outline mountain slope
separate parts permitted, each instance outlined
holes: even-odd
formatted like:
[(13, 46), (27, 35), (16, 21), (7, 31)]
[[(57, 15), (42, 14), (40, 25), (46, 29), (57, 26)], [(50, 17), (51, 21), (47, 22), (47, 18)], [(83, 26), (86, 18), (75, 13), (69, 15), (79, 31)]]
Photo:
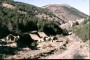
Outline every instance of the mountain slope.
[[(45, 31), (46, 33), (56, 34), (56, 33), (63, 33), (63, 30), (61, 28), (60, 29), (58, 25), (61, 25), (61, 24), (65, 23), (66, 20), (70, 20), (71, 19), (71, 20), (74, 20), (78, 18), (84, 18), (84, 17), (87, 17), (87, 15), (85, 15), (86, 14), (80, 13), (80, 12), (77, 12), (77, 14), (75, 16), (74, 13), (76, 13), (77, 10), (73, 9), (72, 7), (69, 6), (69, 7), (65, 6), (62, 5), (63, 7), (60, 7), (61, 5), (60, 6), (57, 6), (57, 5), (52, 5), (55, 6), (54, 8), (55, 8), (55, 9), (52, 9), (53, 11), (56, 11), (57, 10), (57, 11), (59, 11), (58, 9), (62, 9), (62, 10), (60, 10), (62, 12), (62, 11), (65, 11), (65, 13), (64, 14), (63, 13), (61, 14), (61, 13), (58, 13), (58, 15), (60, 15), (60, 16), (57, 16), (57, 14), (56, 13), (53, 13), (47, 9), (44, 8), (41, 8), (30, 4), (22, 3), (22, 2), (16, 2), (14, 0), (0, 0), (0, 23), (1, 23), (1, 25), (5, 26), (6, 28), (5, 29), (7, 29), (7, 31), (13, 32), (12, 33), (18, 33), (19, 34), (19, 33), (26, 33), (26, 32), (30, 32), (34, 30), (36, 30), (36, 31)], [(62, 16), (62, 14), (63, 14), (63, 16), (65, 18), (59, 17)], [(68, 10), (69, 8), (70, 7), (70, 11)], [(57, 6), (57, 9), (56, 9), (56, 6)], [(49, 29), (49, 31), (46, 30)], [(72, 11), (73, 13), (71, 13)], [(3, 31), (1, 30), (1, 32)], [(68, 9), (66, 10), (66, 9)], [(66, 15), (64, 16), (64, 15)], [(71, 18), (71, 17), (73, 17)], [(67, 8), (66, 7), (67, 7)], [(66, 8), (66, 9), (65, 9)], [(56, 9), (56, 10), (55, 9)], [(73, 11), (74, 11), (74, 12)], [(80, 14), (79, 14), (80, 13)]]
[(90, 40), (90, 31), (89, 33), (90, 29), (89, 26), (90, 22), (89, 24), (90, 18), (86, 19), (85, 20), (82, 24), (81, 24), (78, 26), (73, 27), (73, 32), (78, 36), (84, 41)]
[(49, 10), (49, 11), (54, 13), (55, 15), (63, 20), (67, 21), (66, 22), (70, 20), (74, 20), (84, 18), (88, 17), (87, 16), (87, 15), (74, 8), (67, 4), (52, 4), (48, 5), (42, 7)]
[[(39, 31), (45, 31), (45, 29), (50, 28), (52, 31), (49, 32), (53, 33), (52, 32), (55, 34), (58, 30), (58, 29), (60, 30), (62, 29), (58, 28), (58, 24), (60, 24), (64, 22), (64, 21), (57, 17), (52, 13), (47, 10), (48, 9), (42, 9), (44, 8), (37, 7), (33, 5), (20, 2), (16, 2), (12, 0), (0, 0), (0, 19), (1, 25), (5, 26), (7, 30), (8, 32), (8, 30), (13, 33), (19, 33), (17, 34), (22, 33), (30, 32), (34, 30)], [(2, 33), (2, 30), (1, 31)]]

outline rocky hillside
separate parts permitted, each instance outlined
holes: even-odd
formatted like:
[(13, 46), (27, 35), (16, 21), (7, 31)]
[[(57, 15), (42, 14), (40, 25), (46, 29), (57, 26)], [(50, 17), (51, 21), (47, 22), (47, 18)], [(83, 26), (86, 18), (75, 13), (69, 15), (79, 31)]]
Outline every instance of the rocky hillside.
[(88, 19), (86, 19), (78, 26), (73, 27), (73, 32), (76, 33), (77, 37), (78, 36), (84, 41), (90, 40), (90, 31), (89, 33), (90, 29), (89, 26), (90, 22), (89, 24), (90, 18)]
[[(59, 18), (52, 13), (50, 12), (46, 9), (41, 8), (33, 5), (20, 2), (18, 2), (11, 0), (3, 0), (1, 1), (0, 2), (1, 3), (0, 8), (2, 8), (7, 9), (8, 13), (11, 9), (13, 12), (13, 14), (15, 12), (22, 15), (29, 15), (31, 17), (35, 16), (34, 19), (35, 17), (48, 20), (53, 20), (51, 21), (55, 20), (53, 21), (59, 21), (61, 23), (65, 22)], [(7, 13), (6, 11), (5, 13)], [(3, 10), (2, 9), (2, 11), (3, 11)], [(13, 11), (13, 10), (14, 10), (15, 11)]]
[[(46, 9), (41, 8), (33, 5), (20, 2), (18, 2), (11, 0), (0, 0), (0, 24), (1, 22), (0, 28), (4, 28), (2, 32), (2, 30), (0, 30), (1, 35), (0, 36), (2, 36), (2, 34), (5, 34), (7, 35), (8, 33), (6, 34), (6, 32), (8, 31), (12, 33), (16, 33), (14, 34), (19, 33), (24, 33), (29, 32), (34, 30), (39, 31), (46, 31), (47, 33), (46, 29), (49, 28), (54, 31), (50, 31), (52, 32), (56, 31), (54, 34), (58, 31), (59, 31), (58, 28), (58, 24), (61, 24), (65, 22), (59, 18), (52, 13), (50, 12)], [(5, 32), (5, 33), (1, 33), (4, 32)]]
[[(29, 32), (34, 30), (39, 31), (43, 31), (48, 32), (45, 30), (49, 29), (50, 30), (49, 32), (53, 34), (57, 34), (57, 32), (62, 33), (63, 33), (59, 26), (57, 25), (60, 25), (64, 23), (65, 23), (65, 21), (71, 20), (75, 20), (79, 18), (84, 18), (88, 16), (83, 13), (77, 10), (72, 7), (67, 5), (68, 6), (64, 5), (50, 5), (44, 6), (45, 8), (38, 7), (30, 4), (28, 4), (21, 2), (17, 2), (13, 0), (0, 0), (0, 19), (1, 25), (0, 27), (5, 28), (5, 30), (10, 31), (12, 33), (24, 33)], [(0, 32), (3, 32), (4, 30), (3, 31), (1, 30)], [(52, 12), (53, 10), (53, 14)]]
[(83, 19), (89, 16), (68, 5), (48, 5), (43, 7), (45, 8), (38, 7), (33, 5), (20, 2), (17, 2), (13, 0), (0, 0), (0, 59), (53, 59), (68, 59), (90, 59), (89, 54), (89, 50), (90, 46), (89, 45), (90, 41), (89, 34), (90, 36), (89, 21), (90, 19)]
[(70, 21), (83, 18), (87, 17), (87, 15), (78, 10), (67, 4), (50, 4), (42, 7), (46, 9), (47, 9), (51, 12), (52, 12), (58, 17), (67, 22), (68, 21)]

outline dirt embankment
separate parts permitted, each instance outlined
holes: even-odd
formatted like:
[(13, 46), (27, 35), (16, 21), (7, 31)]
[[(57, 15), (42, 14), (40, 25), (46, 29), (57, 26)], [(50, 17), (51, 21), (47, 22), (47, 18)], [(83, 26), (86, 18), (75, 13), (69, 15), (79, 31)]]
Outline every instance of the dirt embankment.
[(72, 36), (67, 36), (67, 37), (70, 41), (70, 42), (67, 46), (67, 50), (65, 51), (61, 54), (57, 54), (45, 57), (45, 59), (90, 59), (90, 56), (89, 58), (90, 55), (89, 54), (90, 50), (89, 52), (90, 45), (89, 47), (90, 40), (89, 40), (86, 42), (81, 42), (83, 41), (74, 35), (70, 35)]
[[(45, 42), (39, 44), (38, 46), (42, 48), (41, 49), (35, 50), (31, 50), (30, 48), (26, 47), (27, 48), (23, 48), (19, 51), (16, 51), (16, 53), (12, 55), (5, 55), (4, 53), (3, 58), (6, 59), (90, 59), (89, 55), (89, 51), (90, 45), (89, 47), (90, 40), (89, 40), (86, 42), (84, 42), (76, 36), (74, 35), (76, 34), (71, 34), (73, 35), (70, 35), (62, 37), (58, 37), (58, 41), (52, 41), (54, 42), (49, 41)], [(46, 42), (46, 46), (45, 44)]]

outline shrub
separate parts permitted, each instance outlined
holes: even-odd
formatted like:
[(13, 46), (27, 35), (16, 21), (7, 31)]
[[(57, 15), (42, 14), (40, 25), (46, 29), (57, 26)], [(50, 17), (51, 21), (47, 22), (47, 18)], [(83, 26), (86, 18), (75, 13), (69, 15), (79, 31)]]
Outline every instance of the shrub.
[(89, 30), (90, 32), (89, 24), (86, 23), (86, 24), (79, 25), (77, 28), (76, 25), (73, 29), (73, 32), (77, 35), (84, 41), (86, 41), (90, 39), (90, 34)]

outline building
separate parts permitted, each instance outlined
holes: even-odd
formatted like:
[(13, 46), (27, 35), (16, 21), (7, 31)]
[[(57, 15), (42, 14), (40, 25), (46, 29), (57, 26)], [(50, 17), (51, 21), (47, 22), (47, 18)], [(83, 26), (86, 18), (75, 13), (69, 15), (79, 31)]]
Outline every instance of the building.
[(38, 35), (43, 38), (45, 37), (49, 37), (43, 32), (38, 32)]

